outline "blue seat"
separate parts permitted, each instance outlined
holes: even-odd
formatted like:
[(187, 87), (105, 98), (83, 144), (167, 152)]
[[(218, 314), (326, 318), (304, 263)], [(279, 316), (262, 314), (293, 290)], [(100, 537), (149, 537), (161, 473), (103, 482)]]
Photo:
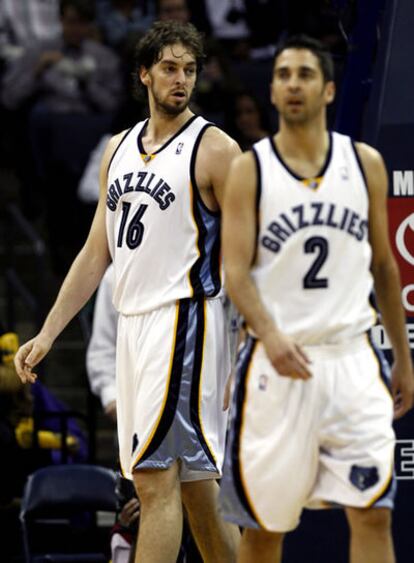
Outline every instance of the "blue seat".
[(102, 527), (97, 525), (97, 511), (102, 512), (115, 513), (117, 505), (115, 489), (116, 476), (114, 471), (97, 465), (76, 464), (43, 467), (30, 475), (24, 490), (21, 506), (20, 517), (26, 563), (67, 563), (71, 562), (94, 563), (107, 563), (110, 558), (110, 530), (112, 523), (112, 517), (108, 526)]

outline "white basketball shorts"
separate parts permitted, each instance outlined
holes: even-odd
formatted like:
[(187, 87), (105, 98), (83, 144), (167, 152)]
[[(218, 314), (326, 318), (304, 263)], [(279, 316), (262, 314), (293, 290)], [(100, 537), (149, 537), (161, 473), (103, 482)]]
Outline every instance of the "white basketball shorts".
[(392, 428), (393, 402), (388, 388), (389, 368), (381, 354), (373, 346), (366, 334), (346, 344), (304, 348), (311, 360), (312, 379), (305, 381), (281, 376), (273, 369), (260, 342), (249, 336), (239, 356), (236, 381), (221, 490), (221, 508), (225, 518), (242, 526), (281, 532), (292, 530), (297, 526), (303, 508), (325, 508), (335, 506), (370, 507), (374, 505), (392, 508), (395, 490), (393, 474), (394, 433)]
[(142, 315), (132, 316), (119, 315), (117, 346), (117, 414), (121, 469), (125, 477), (132, 478), (133, 471), (141, 469), (167, 469), (176, 460), (180, 460), (180, 477), (182, 481), (216, 478), (221, 475), (227, 419), (227, 413), (222, 410), (224, 390), (230, 371), (229, 346), (222, 299), (184, 299)]

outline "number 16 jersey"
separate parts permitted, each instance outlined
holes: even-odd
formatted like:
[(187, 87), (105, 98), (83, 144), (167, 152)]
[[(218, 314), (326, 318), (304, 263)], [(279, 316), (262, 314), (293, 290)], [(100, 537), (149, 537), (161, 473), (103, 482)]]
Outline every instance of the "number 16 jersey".
[(175, 135), (153, 154), (146, 154), (141, 140), (148, 122), (144, 121), (137, 124), (126, 134), (115, 152), (109, 165), (106, 207), (106, 223), (109, 248), (114, 265), (115, 278), (113, 299), (116, 309), (125, 316), (148, 312), (179, 299), (201, 296), (212, 297), (218, 294), (221, 288), (220, 263), (220, 235), (219, 214), (209, 210), (202, 201), (197, 188), (195, 176), (195, 163), (197, 151), (205, 130), (211, 125), (199, 116), (192, 116)]
[(373, 283), (370, 267), (372, 253), (368, 238), (369, 194), (357, 152), (350, 138), (336, 133), (330, 133), (330, 144), (325, 164), (319, 175), (311, 179), (300, 178), (284, 162), (272, 138), (263, 139), (254, 145), (253, 149), (257, 170), (258, 233), (257, 252), (252, 270), (252, 276), (266, 308), (281, 331), (295, 338), (298, 343), (308, 345), (338, 343), (349, 339), (369, 329), (376, 320), (376, 313), (371, 303)]

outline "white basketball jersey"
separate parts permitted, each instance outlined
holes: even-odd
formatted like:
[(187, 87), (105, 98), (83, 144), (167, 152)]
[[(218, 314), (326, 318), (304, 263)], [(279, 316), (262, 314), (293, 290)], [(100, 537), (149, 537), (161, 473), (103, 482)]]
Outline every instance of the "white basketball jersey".
[(371, 248), (368, 239), (368, 220), (369, 198), (366, 183), (357, 153), (350, 138), (331, 132), (329, 149), (325, 165), (318, 177), (312, 180), (305, 180), (293, 173), (283, 161), (272, 139), (266, 138), (254, 144), (254, 152), (258, 174), (258, 229), (257, 252), (252, 274), (267, 309), (283, 332), (292, 336), (301, 344), (320, 344), (341, 342), (369, 329), (376, 320), (376, 312), (369, 302), (373, 288), (373, 279), (370, 272)]
[(221, 287), (220, 266), (220, 214), (208, 210), (201, 199), (195, 182), (195, 161), (198, 147), (204, 131), (211, 125), (199, 116), (193, 116), (169, 141), (153, 154), (146, 154), (141, 140), (148, 121), (140, 122), (127, 133), (116, 150), (109, 166), (106, 219), (108, 242), (115, 269), (114, 305), (118, 311), (126, 315), (145, 313), (178, 299), (203, 295), (211, 297), (219, 293)]

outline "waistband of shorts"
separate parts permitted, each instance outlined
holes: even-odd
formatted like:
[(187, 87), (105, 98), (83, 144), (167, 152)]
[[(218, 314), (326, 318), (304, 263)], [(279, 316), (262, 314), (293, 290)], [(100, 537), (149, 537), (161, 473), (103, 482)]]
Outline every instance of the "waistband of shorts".
[(342, 342), (312, 345), (302, 345), (303, 350), (312, 358), (336, 358), (354, 353), (371, 347), (369, 337), (367, 333), (364, 333), (355, 337)]

